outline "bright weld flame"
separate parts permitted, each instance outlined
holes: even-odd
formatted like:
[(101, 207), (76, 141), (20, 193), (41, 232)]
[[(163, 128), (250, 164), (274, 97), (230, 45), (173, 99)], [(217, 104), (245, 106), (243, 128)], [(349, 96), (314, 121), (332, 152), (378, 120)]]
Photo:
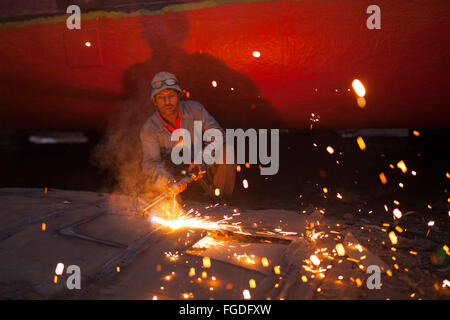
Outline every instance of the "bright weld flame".
[(220, 196), (220, 189), (219, 188), (215, 188), (215, 196)]
[(357, 143), (359, 147), (361, 150), (365, 150), (366, 146), (366, 145), (362, 137), (360, 135), (357, 139)]
[(329, 145), (326, 149), (328, 153), (329, 152), (331, 154), (335, 153), (334, 152), (334, 149), (330, 146)]
[(243, 289), (243, 295), (244, 299), (248, 300), (249, 298), (250, 300), (251, 296), (249, 290), (245, 289), (244, 291)]
[(356, 94), (360, 97), (364, 97), (366, 93), (366, 92), (365, 88), (360, 80), (356, 79), (354, 79), (352, 83), (352, 86)]
[(152, 222), (156, 223), (169, 228), (175, 230), (182, 228), (189, 228), (211, 230), (230, 230), (241, 232), (241, 227), (239, 226), (227, 224), (223, 219), (217, 222), (209, 221), (205, 218), (198, 216), (192, 216), (188, 214), (183, 214), (175, 219), (170, 220), (155, 216), (152, 217)]
[(253, 51), (252, 55), (254, 56), (252, 57), (259, 58), (261, 55), (262, 54), (258, 51)]
[(246, 189), (247, 189), (249, 185), (247, 180), (245, 179), (241, 182), (243, 183), (243, 187)]
[(64, 270), (64, 264), (62, 263), (58, 263), (55, 270), (55, 274), (58, 275), (62, 275), (62, 274)]
[(264, 256), (261, 260), (261, 263), (263, 267), (267, 267), (269, 266), (269, 262), (267, 258), (265, 257)]
[(250, 289), (251, 288), (256, 288), (256, 283), (254, 279), (250, 279), (249, 282)]

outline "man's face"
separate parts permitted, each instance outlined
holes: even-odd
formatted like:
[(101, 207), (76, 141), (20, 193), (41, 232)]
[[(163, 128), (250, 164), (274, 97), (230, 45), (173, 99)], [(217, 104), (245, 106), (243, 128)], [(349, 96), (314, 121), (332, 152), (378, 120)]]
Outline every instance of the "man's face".
[(156, 105), (160, 113), (163, 117), (168, 117), (176, 115), (178, 111), (178, 94), (176, 91), (169, 89), (165, 89), (157, 94), (154, 98), (155, 98)]

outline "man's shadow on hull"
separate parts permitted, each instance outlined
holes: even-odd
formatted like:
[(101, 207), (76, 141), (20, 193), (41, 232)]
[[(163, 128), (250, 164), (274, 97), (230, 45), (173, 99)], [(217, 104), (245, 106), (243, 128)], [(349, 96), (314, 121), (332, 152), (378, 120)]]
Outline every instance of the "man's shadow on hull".
[[(122, 80), (125, 92), (125, 101), (118, 105), (109, 122), (110, 133), (101, 147), (102, 153), (109, 159), (101, 159), (102, 166), (114, 170), (122, 171), (127, 168), (128, 175), (133, 170), (139, 175), (142, 153), (139, 137), (139, 133), (142, 126), (155, 110), (150, 98), (151, 92), (151, 80), (156, 73), (162, 71), (167, 71), (176, 75), (181, 88), (185, 90), (183, 100), (191, 99), (200, 102), (221, 125), (224, 129), (229, 128), (283, 128), (283, 122), (269, 101), (260, 95), (259, 89), (250, 77), (229, 67), (222, 61), (206, 53), (188, 53), (181, 47), (189, 34), (189, 22), (184, 12), (174, 13), (170, 12), (163, 15), (155, 16), (141, 16), (140, 25), (143, 38), (147, 41), (151, 50), (151, 55), (146, 61), (134, 64), (124, 72)], [(118, 181), (122, 183), (124, 174), (119, 174)], [(212, 81), (216, 81), (217, 86), (213, 86)]]
[[(277, 128), (282, 126), (282, 121), (269, 101), (260, 96), (259, 89), (250, 77), (229, 67), (222, 61), (207, 53), (187, 53), (182, 47), (189, 34), (189, 21), (184, 13), (169, 13), (157, 16), (141, 16), (141, 30), (143, 38), (147, 41), (152, 51), (150, 56), (146, 61), (133, 65), (123, 74), (123, 84), (128, 96), (133, 98), (137, 93), (150, 97), (150, 83), (154, 74), (161, 71), (167, 71), (176, 75), (180, 83), (180, 87), (190, 93), (188, 99), (193, 99), (203, 104), (206, 108), (224, 128), (247, 128), (251, 127), (268, 128)], [(218, 84), (215, 88), (212, 84), (213, 80)]]

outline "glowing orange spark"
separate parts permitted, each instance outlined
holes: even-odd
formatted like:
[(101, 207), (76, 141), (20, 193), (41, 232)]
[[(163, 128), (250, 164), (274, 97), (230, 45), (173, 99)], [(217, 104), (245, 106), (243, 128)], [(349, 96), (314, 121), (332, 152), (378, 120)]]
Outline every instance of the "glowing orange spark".
[(393, 245), (396, 245), (398, 243), (398, 239), (394, 231), (392, 231), (389, 233), (389, 237)]
[(398, 219), (402, 218), (402, 212), (397, 208), (393, 210), (393, 215), (396, 216), (394, 217)]
[(366, 145), (362, 137), (360, 135), (357, 139), (357, 143), (359, 147), (361, 150), (365, 150), (366, 146)]
[(64, 264), (62, 263), (58, 263), (55, 270), (55, 274), (58, 275), (62, 275), (62, 274), (64, 270)]
[(154, 216), (151, 218), (152, 222), (160, 224), (173, 230), (176, 230), (182, 228), (190, 228), (210, 230), (232, 230), (237, 232), (241, 232), (241, 226), (231, 225), (227, 223), (223, 220), (216, 222), (212, 221), (208, 221), (206, 218), (198, 216), (192, 216), (188, 214), (182, 214), (175, 219), (169, 220), (160, 217)]
[(407, 167), (403, 160), (402, 160), (397, 163), (397, 167), (400, 168), (403, 173), (406, 173), (407, 171)]
[(311, 262), (315, 265), (317, 266), (321, 263), (320, 262), (319, 258), (315, 255), (311, 255), (310, 258)]
[(346, 252), (344, 247), (343, 244), (340, 243), (336, 245), (336, 250), (339, 256), (345, 256)]
[(211, 266), (211, 262), (209, 257), (203, 257), (203, 267), (206, 268), (210, 268)]
[(364, 86), (360, 80), (356, 79), (354, 79), (352, 83), (352, 86), (356, 94), (360, 97), (364, 97), (366, 93), (365, 87)]
[(280, 266), (275, 266), (274, 269), (274, 273), (276, 274), (280, 274), (281, 270)]

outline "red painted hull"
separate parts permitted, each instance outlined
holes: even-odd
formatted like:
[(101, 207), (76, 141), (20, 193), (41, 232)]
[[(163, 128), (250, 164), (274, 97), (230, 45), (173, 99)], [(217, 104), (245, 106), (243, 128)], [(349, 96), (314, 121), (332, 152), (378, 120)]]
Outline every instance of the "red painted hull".
[[(188, 91), (192, 99), (199, 101), (226, 127), (268, 127), (307, 128), (311, 112), (320, 115), (319, 128), (396, 127), (448, 127), (450, 116), (448, 104), (450, 97), (448, 88), (450, 43), (446, 30), (450, 30), (448, 0), (413, 1), (399, 0), (380, 0), (376, 2), (381, 9), (381, 30), (368, 30), (366, 26), (366, 9), (373, 2), (357, 0), (336, 1), (318, 0), (237, 3), (154, 15), (148, 14), (115, 16), (105, 13), (82, 18), (82, 31), (68, 31), (64, 20), (57, 22), (50, 21), (12, 28), (0, 26), (0, 116), (2, 127), (16, 129), (62, 130), (103, 130), (108, 118), (117, 107), (129, 105), (134, 101), (147, 102), (148, 84), (155, 72), (166, 70), (177, 74), (182, 87)], [(354, 91), (348, 91), (354, 78), (360, 79), (367, 88), (367, 106), (362, 109), (357, 106)], [(258, 59), (253, 56), (253, 50), (262, 53)], [(90, 48), (85, 46), (85, 41), (93, 42)], [(212, 86), (212, 81), (217, 81), (217, 87)]]

